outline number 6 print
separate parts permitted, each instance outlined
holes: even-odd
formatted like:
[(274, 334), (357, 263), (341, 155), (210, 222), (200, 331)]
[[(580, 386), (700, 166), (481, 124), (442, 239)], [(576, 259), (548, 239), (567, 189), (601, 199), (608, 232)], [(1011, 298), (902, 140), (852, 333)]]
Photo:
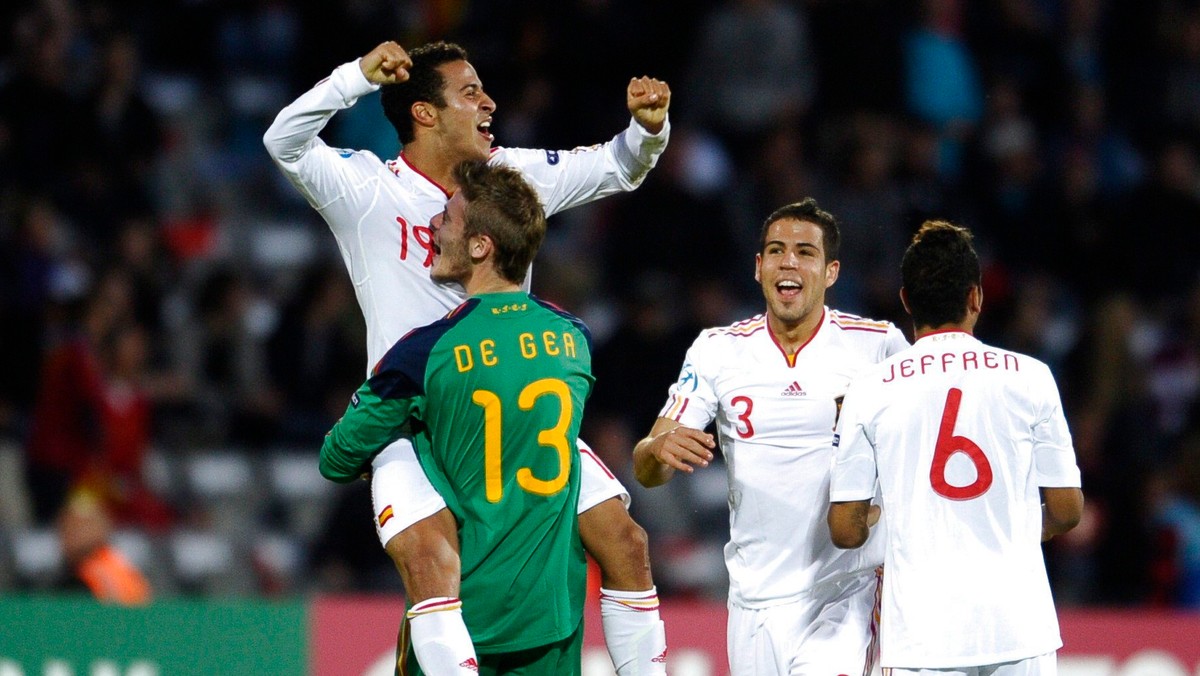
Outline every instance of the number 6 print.
[[(930, 473), (931, 485), (936, 493), (950, 500), (969, 500), (981, 496), (990, 488), (993, 478), (992, 468), (982, 449), (973, 441), (963, 436), (954, 435), (954, 429), (957, 419), (963, 392), (956, 388), (951, 388), (948, 393), (936, 443)], [(974, 482), (965, 486), (954, 486), (948, 483), (945, 476), (946, 464), (955, 453), (965, 453), (974, 465), (977, 475)]]

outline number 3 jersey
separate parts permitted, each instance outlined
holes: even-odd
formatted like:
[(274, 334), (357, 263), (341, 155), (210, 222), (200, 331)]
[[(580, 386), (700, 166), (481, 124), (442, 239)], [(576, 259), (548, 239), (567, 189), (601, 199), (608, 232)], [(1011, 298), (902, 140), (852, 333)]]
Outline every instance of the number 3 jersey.
[(539, 646), (566, 638), (580, 625), (587, 569), (575, 517), (580, 478), (576, 440), (586, 400), (592, 388), (590, 335), (581, 321), (522, 292), (474, 295), (442, 320), (412, 332), (389, 350), (325, 440), (321, 453), (321, 474), (336, 481), (354, 481), (374, 454), (411, 424), (423, 468), (458, 519), (461, 544), (463, 614), (478, 652), (506, 652)]
[(786, 355), (769, 329), (765, 315), (702, 332), (689, 349), (678, 381), (670, 389), (668, 402), (659, 415), (700, 430), (715, 420), (720, 446), (727, 465), (731, 538), (724, 551), (730, 580), (729, 601), (743, 607), (760, 608), (796, 600), (817, 585), (876, 568), (882, 561), (882, 551), (872, 543), (862, 550), (844, 551), (833, 547), (826, 520), (832, 436), (840, 397), (855, 374), (908, 346), (903, 334), (890, 323), (868, 320), (825, 308), (822, 320), (812, 338), (793, 355)]
[[(460, 286), (434, 284), (428, 276), (432, 261), (431, 219), (443, 210), (450, 194), (400, 156), (385, 163), (369, 151), (330, 148), (317, 136), (334, 114), (379, 88), (365, 79), (356, 61), (343, 65), (281, 111), (263, 138), (267, 150), (288, 179), (327, 222), (337, 241), (366, 322), (369, 364), (375, 364), (390, 346), (412, 329), (434, 321), (465, 300)], [(628, 128), (605, 144), (565, 151), (495, 148), (489, 161), (518, 169), (539, 195), (547, 216), (640, 185), (667, 144), (668, 128), (652, 136), (632, 120)]]
[(1055, 382), (1047, 366), (1031, 357), (991, 347), (962, 332), (942, 332), (920, 338), (911, 349), (894, 356), (855, 381), (846, 395), (839, 425), (839, 440), (832, 472), (831, 501), (854, 501), (874, 497), (877, 476), (888, 526), (881, 631), (881, 664), (886, 667), (961, 667), (1007, 662), (1049, 653), (1062, 646), (1040, 545), (1042, 514), (1039, 487), (1080, 487), (1080, 475)]

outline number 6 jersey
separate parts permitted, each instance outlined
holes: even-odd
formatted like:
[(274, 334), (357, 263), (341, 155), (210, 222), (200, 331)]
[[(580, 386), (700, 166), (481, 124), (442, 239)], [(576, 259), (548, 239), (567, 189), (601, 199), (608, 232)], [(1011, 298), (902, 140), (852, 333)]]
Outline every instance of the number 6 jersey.
[(1040, 544), (1042, 521), (1040, 487), (1080, 487), (1080, 476), (1055, 381), (1046, 365), (1033, 358), (988, 346), (966, 333), (954, 331), (930, 334), (855, 380), (846, 395), (838, 428), (839, 438), (832, 471), (830, 500), (836, 502), (873, 498), (878, 477), (887, 531), (881, 634), (881, 666), (913, 668), (963, 667), (1014, 661), (1052, 652), (1062, 646)]
[(581, 623), (587, 571), (575, 515), (581, 476), (576, 440), (584, 406), (592, 386), (590, 336), (581, 321), (522, 292), (474, 295), (440, 321), (413, 331), (389, 350), (327, 437), (321, 451), (321, 474), (334, 481), (353, 481), (373, 456), (411, 425), (422, 467), (458, 520), (461, 543), (463, 614), (479, 653), (511, 652), (543, 645), (569, 637)]
[(702, 332), (689, 349), (678, 381), (670, 389), (668, 402), (659, 415), (691, 428), (704, 429), (714, 420), (728, 473), (731, 539), (724, 549), (730, 581), (729, 601), (746, 608), (761, 608), (795, 600), (815, 586), (874, 569), (883, 560), (880, 548), (870, 545), (857, 551), (841, 551), (832, 545), (826, 520), (831, 443), (837, 412), (837, 401), (855, 375), (909, 345), (897, 327), (824, 308), (822, 319), (810, 341), (792, 355), (785, 354), (768, 327), (765, 315)]

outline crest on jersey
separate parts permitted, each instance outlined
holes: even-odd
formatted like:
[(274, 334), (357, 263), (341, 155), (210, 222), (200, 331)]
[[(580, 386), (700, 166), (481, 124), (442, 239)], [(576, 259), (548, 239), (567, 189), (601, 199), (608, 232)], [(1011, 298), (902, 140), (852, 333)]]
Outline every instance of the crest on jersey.
[(690, 365), (685, 365), (681, 374), (678, 385), (680, 390), (695, 391), (698, 385), (698, 379), (694, 371)]
[(357, 393), (352, 394), (350, 401), (352, 407), (357, 409), (360, 403), (360, 399)]
[(546, 150), (545, 152), (548, 164), (553, 166), (559, 163), (560, 157), (558, 151)]

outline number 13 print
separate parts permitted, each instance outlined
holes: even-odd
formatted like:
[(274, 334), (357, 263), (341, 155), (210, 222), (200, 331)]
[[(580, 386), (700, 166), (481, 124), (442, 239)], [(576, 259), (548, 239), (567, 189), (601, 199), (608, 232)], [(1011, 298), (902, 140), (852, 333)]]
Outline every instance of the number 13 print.
[[(540, 431), (537, 438), (539, 445), (554, 449), (558, 459), (558, 473), (554, 478), (547, 480), (537, 478), (529, 467), (520, 467), (516, 474), (518, 486), (527, 492), (542, 496), (551, 496), (564, 488), (568, 482), (571, 464), (570, 445), (567, 435), (572, 418), (572, 400), (568, 386), (564, 381), (553, 378), (544, 378), (528, 385), (518, 394), (518, 408), (523, 411), (531, 411), (537, 399), (547, 395), (555, 397), (559, 402), (559, 416), (555, 426)], [(485, 487), (487, 500), (492, 503), (500, 502), (503, 496), (502, 453), (503, 449), (502, 414), (503, 407), (500, 398), (493, 392), (486, 390), (477, 390), (473, 392), (472, 402), (484, 408), (485, 424)]]

